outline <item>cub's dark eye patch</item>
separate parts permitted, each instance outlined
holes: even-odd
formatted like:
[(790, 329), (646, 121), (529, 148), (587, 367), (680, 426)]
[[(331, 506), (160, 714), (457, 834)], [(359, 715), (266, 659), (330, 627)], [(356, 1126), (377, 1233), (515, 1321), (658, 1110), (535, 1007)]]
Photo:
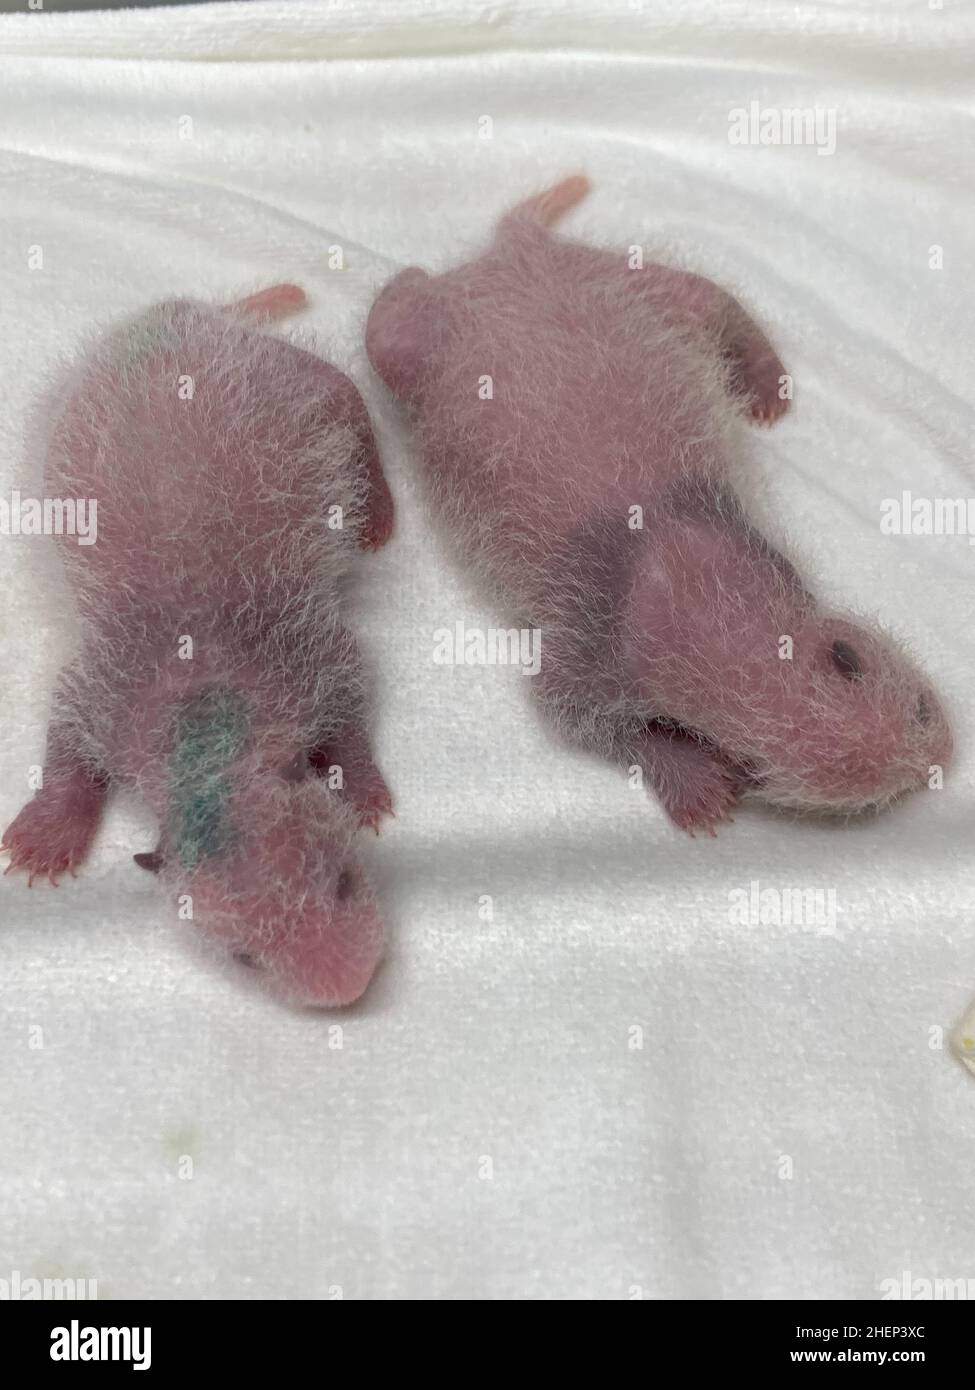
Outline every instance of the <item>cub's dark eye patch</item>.
[(843, 678), (851, 681), (861, 678), (863, 673), (860, 659), (854, 649), (848, 644), (841, 640), (836, 640), (830, 649), (830, 656), (834, 667)]
[(234, 959), (240, 964), (248, 968), (257, 970), (261, 968), (258, 961), (251, 955), (245, 952), (234, 952)]
[(349, 870), (343, 870), (338, 877), (336, 888), (336, 894), (339, 901), (343, 901), (347, 899), (353, 891), (354, 885), (354, 874)]

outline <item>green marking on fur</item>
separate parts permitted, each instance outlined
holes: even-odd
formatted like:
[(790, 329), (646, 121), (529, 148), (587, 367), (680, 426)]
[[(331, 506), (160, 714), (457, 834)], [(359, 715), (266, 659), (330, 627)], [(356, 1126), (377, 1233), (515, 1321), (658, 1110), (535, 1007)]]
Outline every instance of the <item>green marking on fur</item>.
[(129, 325), (124, 336), (124, 360), (128, 363), (134, 363), (143, 357), (162, 352), (176, 344), (169, 322), (151, 312)]
[(246, 741), (248, 722), (244, 700), (232, 691), (216, 687), (202, 693), (180, 709), (176, 717), (170, 781), (171, 804), (174, 823), (176, 853), (184, 868), (194, 869), (204, 857), (219, 853), (231, 843), (232, 835), (226, 813), (230, 787), (226, 774), (229, 765), (241, 752)]

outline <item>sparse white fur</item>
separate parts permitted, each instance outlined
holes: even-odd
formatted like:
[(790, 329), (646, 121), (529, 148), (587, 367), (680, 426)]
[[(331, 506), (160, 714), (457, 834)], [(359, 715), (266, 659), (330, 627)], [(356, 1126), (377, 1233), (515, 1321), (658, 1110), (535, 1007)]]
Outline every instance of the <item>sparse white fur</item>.
[[(734, 299), (705, 278), (659, 264), (631, 270), (623, 253), (592, 248), (553, 236), (545, 225), (586, 191), (584, 180), (571, 179), (514, 210), (482, 256), (440, 276), (405, 270), (383, 290), (371, 310), (366, 341), (373, 366), (410, 409), (421, 443), (430, 504), (507, 615), (542, 629), (542, 673), (531, 685), (562, 734), (584, 747), (642, 769), (678, 825), (711, 827), (744, 791), (787, 808), (845, 813), (881, 804), (927, 779), (929, 764), (946, 762), (952, 745), (946, 719), (923, 676), (894, 640), (819, 605), (780, 550), (768, 542), (747, 514), (753, 491), (742, 417), (771, 421), (786, 408), (779, 391), (783, 368), (767, 339)], [(791, 660), (779, 659), (782, 636), (793, 641)], [(642, 509), (642, 529), (631, 528), (632, 508)]]
[[(94, 786), (106, 781), (136, 791), (159, 816), (161, 877), (174, 906), (190, 904), (194, 926), (268, 972), (288, 996), (317, 1003), (343, 1003), (362, 991), (379, 955), (382, 933), (372, 894), (354, 855), (360, 808), (308, 767), (310, 753), (361, 731), (368, 715), (359, 654), (342, 618), (343, 591), (368, 517), (368, 481), (363, 452), (372, 442), (360, 399), (346, 378), (300, 346), (256, 331), (242, 313), (178, 300), (156, 306), (89, 345), (47, 396), (33, 445), (45, 454), (48, 492), (98, 499), (99, 543), (87, 549), (62, 541), (61, 555), (80, 625), (78, 651), (56, 688), (46, 762), (52, 780), (83, 767)], [(40, 862), (29, 837), (69, 833), (45, 822), (45, 803), (38, 798), (7, 833), (15, 855), (28, 869)]]

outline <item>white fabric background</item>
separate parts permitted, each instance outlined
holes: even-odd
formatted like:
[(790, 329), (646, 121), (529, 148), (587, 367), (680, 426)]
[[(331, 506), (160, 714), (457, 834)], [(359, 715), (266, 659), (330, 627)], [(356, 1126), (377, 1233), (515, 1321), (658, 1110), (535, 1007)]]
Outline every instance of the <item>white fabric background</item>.
[[(894, 494), (972, 495), (974, 217), (969, 145), (972, 7), (957, 0), (843, 4), (690, 0), (461, 4), (456, 0), (347, 0), (339, 6), (263, 3), (1, 19), (0, 491), (19, 480), (25, 413), (51, 364), (89, 329), (174, 293), (222, 300), (285, 278), (304, 284), (314, 301), (302, 324), (363, 385), (399, 508), (394, 543), (362, 566), (361, 627), (378, 686), (377, 749), (399, 812), (370, 851), (388, 916), (389, 955), (366, 1000), (341, 1016), (293, 1015), (184, 949), (132, 852), (154, 842), (144, 811), (115, 801), (85, 872), (58, 889), (1, 881), (0, 1274), (95, 1276), (103, 1296), (376, 1298), (876, 1297), (884, 1277), (975, 1277), (975, 1085), (929, 1031), (956, 1022), (974, 991), (971, 550), (965, 539), (881, 536), (880, 499)], [(683, 838), (615, 771), (558, 747), (538, 722), (518, 673), (432, 665), (434, 628), (496, 623), (420, 510), (408, 433), (366, 367), (360, 335), (372, 292), (401, 263), (443, 265), (468, 253), (515, 198), (577, 168), (592, 175), (596, 192), (568, 224), (573, 233), (619, 245), (670, 239), (691, 263), (737, 290), (778, 344), (799, 385), (795, 414), (753, 442), (755, 461), (818, 589), (889, 622), (916, 648), (954, 714), (959, 758), (944, 793), (919, 795), (882, 818), (833, 830), (748, 808), (716, 840)], [(26, 768), (41, 758), (49, 690), (69, 637), (39, 596), (33, 540), (0, 540), (0, 817), (6, 824), (24, 799)], [(838, 111), (838, 150), (731, 147), (727, 112), (754, 99), (766, 106), (831, 106)], [(750, 883), (836, 890), (838, 929), (730, 925), (729, 892)], [(344, 246), (346, 270), (328, 270), (327, 247)], [(43, 246), (44, 271), (27, 272), (29, 246)], [(481, 894), (494, 898), (494, 922), (478, 919)], [(944, 269), (927, 268), (932, 244), (944, 246)], [(480, 116), (494, 118), (494, 140), (479, 139)]]

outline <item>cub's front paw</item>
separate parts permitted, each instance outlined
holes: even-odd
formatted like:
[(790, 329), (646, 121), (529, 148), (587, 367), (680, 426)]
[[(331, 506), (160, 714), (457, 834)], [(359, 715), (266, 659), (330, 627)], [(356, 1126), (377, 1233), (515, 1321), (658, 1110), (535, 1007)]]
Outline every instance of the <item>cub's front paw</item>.
[(697, 830), (705, 831), (714, 836), (716, 824), (733, 821), (732, 812), (740, 797), (740, 782), (728, 768), (718, 761), (701, 762), (682, 769), (680, 778), (669, 785), (662, 799), (666, 812), (675, 825), (693, 836)]
[(32, 885), (34, 878), (46, 875), (55, 886), (59, 876), (66, 872), (74, 873), (87, 854), (98, 824), (104, 793), (103, 786), (82, 774), (77, 774), (65, 781), (43, 786), (6, 829), (0, 848), (11, 856), (5, 873), (22, 868), (28, 875), (28, 886)]
[(782, 363), (768, 344), (761, 341), (746, 344), (735, 349), (731, 355), (733, 388), (746, 405), (752, 420), (761, 425), (770, 426), (788, 410), (791, 402), (791, 380)]

